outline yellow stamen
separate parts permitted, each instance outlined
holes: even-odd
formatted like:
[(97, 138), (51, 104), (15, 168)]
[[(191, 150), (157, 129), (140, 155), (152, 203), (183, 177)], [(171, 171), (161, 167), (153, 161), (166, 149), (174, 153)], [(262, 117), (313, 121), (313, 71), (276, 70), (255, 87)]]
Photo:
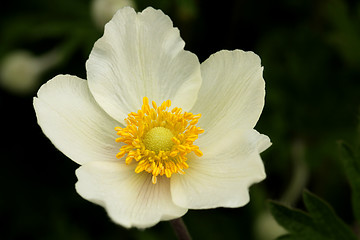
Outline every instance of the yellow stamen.
[(185, 174), (184, 169), (188, 169), (187, 158), (187, 154), (193, 152), (200, 157), (203, 155), (198, 146), (192, 144), (204, 130), (196, 126), (201, 114), (194, 115), (187, 112), (182, 113), (182, 109), (175, 107), (170, 112), (171, 100), (164, 101), (159, 107), (153, 100), (151, 109), (148, 98), (144, 96), (142, 108), (136, 112), (131, 112), (125, 120), (128, 125), (124, 128), (116, 127), (115, 130), (120, 137), (116, 138), (116, 142), (126, 143), (120, 149), (116, 156), (118, 158), (125, 158), (125, 163), (129, 165), (134, 160), (138, 163), (134, 172), (139, 173), (145, 171), (152, 174), (152, 183), (156, 185), (158, 176), (165, 176), (169, 179), (174, 173)]

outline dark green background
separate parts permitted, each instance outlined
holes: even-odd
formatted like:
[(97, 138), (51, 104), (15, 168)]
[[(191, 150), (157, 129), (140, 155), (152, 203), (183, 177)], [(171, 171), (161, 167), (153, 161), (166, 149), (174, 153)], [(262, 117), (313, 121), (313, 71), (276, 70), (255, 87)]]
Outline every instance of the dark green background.
[[(356, 134), (360, 102), (360, 2), (340, 0), (222, 1), (191, 0), (181, 1), (152, 1), (138, 0), (138, 11), (149, 5), (161, 9), (170, 16), (186, 43), (186, 49), (198, 55), (201, 62), (214, 52), (224, 49), (241, 49), (256, 52), (262, 59), (267, 92), (265, 108), (256, 129), (270, 137), (273, 143), (272, 147), (262, 154), (268, 176), (265, 181), (251, 188), (251, 202), (245, 207), (237, 209), (221, 209), (190, 211), (183, 217), (194, 239), (256, 239), (254, 225), (259, 214), (266, 210), (266, 199), (280, 200), (291, 194), (295, 206), (302, 207), (301, 201), (297, 201), (297, 194), (289, 193), (289, 184), (299, 170), (306, 172), (301, 177), (308, 176), (305, 187), (331, 203), (339, 215), (349, 224), (354, 224), (350, 204), (350, 190), (338, 161), (337, 141), (341, 139), (351, 141)], [(174, 238), (170, 225), (166, 221), (144, 231), (127, 230), (112, 223), (102, 208), (82, 199), (76, 192), (74, 186), (76, 179), (74, 171), (78, 166), (59, 152), (42, 133), (37, 123), (32, 105), (32, 98), (36, 92), (21, 97), (0, 88), (1, 131), (0, 158), (1, 162), (0, 187), (0, 239), (170, 239)], [(65, 61), (43, 75), (42, 83), (62, 72), (86, 78), (85, 63), (93, 44), (103, 33), (93, 24), (89, 11), (89, 0), (55, 0), (16, 0), (0, 8), (0, 59), (17, 49), (26, 49), (36, 54), (47, 52), (57, 46), (62, 46), (66, 56)]]

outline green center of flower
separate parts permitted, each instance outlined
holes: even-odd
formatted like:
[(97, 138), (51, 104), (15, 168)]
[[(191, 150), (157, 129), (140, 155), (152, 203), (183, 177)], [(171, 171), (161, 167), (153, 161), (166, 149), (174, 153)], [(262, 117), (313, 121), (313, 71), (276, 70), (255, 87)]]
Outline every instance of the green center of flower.
[(159, 153), (159, 151), (170, 151), (174, 144), (172, 140), (174, 136), (171, 131), (167, 128), (161, 127), (155, 127), (151, 129), (144, 135), (143, 142), (146, 148), (146, 149), (154, 151), (155, 153)]

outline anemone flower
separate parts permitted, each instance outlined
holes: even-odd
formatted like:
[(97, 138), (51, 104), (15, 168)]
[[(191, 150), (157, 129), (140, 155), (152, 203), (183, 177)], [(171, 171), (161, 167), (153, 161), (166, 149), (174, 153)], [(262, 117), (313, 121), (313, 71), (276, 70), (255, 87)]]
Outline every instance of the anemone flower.
[(149, 7), (137, 14), (130, 6), (118, 11), (105, 27), (104, 35), (95, 43), (86, 64), (87, 81), (71, 75), (58, 75), (43, 85), (34, 99), (34, 105), (38, 121), (44, 133), (60, 151), (80, 166), (76, 171), (77, 178), (76, 191), (84, 198), (105, 208), (111, 219), (122, 226), (143, 228), (150, 227), (163, 220), (170, 220), (181, 217), (190, 209), (204, 209), (220, 207), (240, 207), (249, 202), (249, 187), (265, 178), (264, 166), (259, 154), (271, 145), (269, 138), (253, 129), (264, 107), (265, 87), (260, 59), (255, 53), (238, 50), (217, 52), (200, 65), (197, 55), (183, 49), (185, 44), (169, 17), (161, 11)]

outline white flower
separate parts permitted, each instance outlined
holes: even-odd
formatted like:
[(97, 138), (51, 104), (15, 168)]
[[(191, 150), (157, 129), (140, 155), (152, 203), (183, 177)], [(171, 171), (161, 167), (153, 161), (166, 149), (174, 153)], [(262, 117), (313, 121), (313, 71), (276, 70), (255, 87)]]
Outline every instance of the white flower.
[(263, 240), (271, 240), (276, 239), (282, 235), (284, 235), (288, 232), (280, 225), (279, 225), (270, 212), (266, 211), (266, 212), (261, 213), (256, 220), (254, 228), (254, 233), (256, 237), (256, 239)]
[(56, 147), (71, 159), (81, 165), (76, 172), (78, 179), (76, 190), (84, 198), (104, 207), (113, 221), (126, 227), (150, 227), (162, 220), (170, 220), (184, 215), (188, 209), (203, 209), (221, 207), (241, 207), (249, 201), (248, 186), (265, 179), (264, 167), (259, 154), (271, 145), (269, 138), (253, 129), (263, 109), (265, 92), (260, 59), (256, 54), (239, 50), (218, 52), (200, 65), (197, 56), (185, 50), (177, 28), (173, 28), (170, 18), (160, 11), (148, 8), (138, 14), (131, 8), (120, 9), (106, 26), (104, 35), (95, 44), (86, 65), (88, 81), (69, 75), (59, 75), (42, 86), (34, 103), (39, 125)]
[(124, 7), (127, 6), (135, 8), (135, 2), (132, 0), (93, 0), (91, 3), (91, 14), (94, 21), (96, 25), (97, 26), (101, 29), (103, 28), (104, 24), (105, 24), (109, 21), (110, 21), (113, 16), (119, 9)]
[(10, 91), (19, 94), (26, 94), (34, 91), (38, 86), (41, 74), (52, 67), (57, 63), (59, 58), (56, 52), (53, 51), (45, 54), (42, 56), (36, 56), (29, 52), (25, 50), (18, 50), (11, 53), (4, 58), (0, 67), (0, 85)]

